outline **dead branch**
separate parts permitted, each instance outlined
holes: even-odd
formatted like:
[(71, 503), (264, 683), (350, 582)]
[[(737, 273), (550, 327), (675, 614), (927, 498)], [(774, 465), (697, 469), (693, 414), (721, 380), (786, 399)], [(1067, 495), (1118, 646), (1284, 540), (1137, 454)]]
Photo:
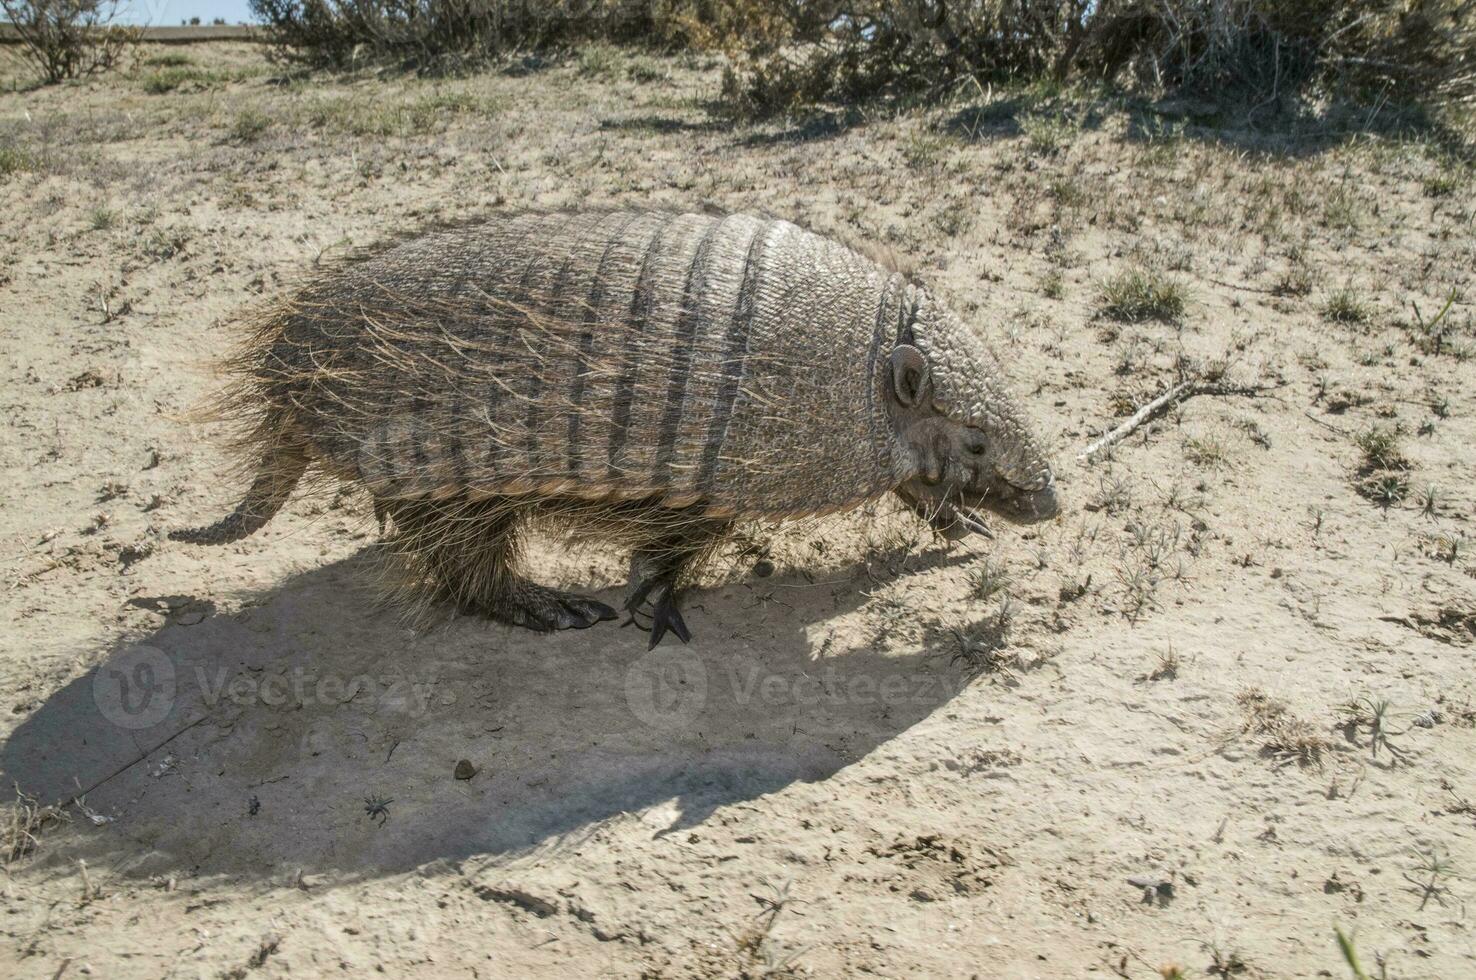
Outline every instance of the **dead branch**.
[(1312, 414), (1311, 410), (1305, 410), (1304, 415), (1310, 420), (1342, 436), (1346, 437), (1350, 435), (1348, 431), (1322, 419)]
[(1236, 396), (1255, 397), (1281, 387), (1285, 383), (1269, 386), (1239, 385), (1195, 377), (1181, 382), (1139, 408), (1127, 419), (1089, 445), (1078, 457), (1081, 462), (1093, 463), (1107, 450), (1150, 421), (1160, 416), (1174, 405), (1199, 395)]

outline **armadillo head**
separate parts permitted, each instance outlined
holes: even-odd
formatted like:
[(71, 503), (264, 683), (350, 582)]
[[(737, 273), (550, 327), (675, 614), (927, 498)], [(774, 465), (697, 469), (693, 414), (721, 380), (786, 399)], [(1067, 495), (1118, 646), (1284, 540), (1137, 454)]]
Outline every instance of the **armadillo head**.
[(923, 289), (909, 289), (907, 318), (890, 360), (889, 407), (905, 460), (898, 496), (950, 541), (975, 532), (989, 534), (978, 513), (987, 510), (1015, 523), (1031, 523), (1052, 518), (1059, 508), (1051, 467), (1016, 401), (1007, 389), (1000, 364), (990, 349)]

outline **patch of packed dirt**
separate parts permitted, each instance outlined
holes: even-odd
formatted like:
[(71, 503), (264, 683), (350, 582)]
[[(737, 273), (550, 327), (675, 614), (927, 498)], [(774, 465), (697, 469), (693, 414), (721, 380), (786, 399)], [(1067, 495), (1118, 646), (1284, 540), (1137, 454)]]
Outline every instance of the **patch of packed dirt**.
[[(1007, 92), (901, 116), (733, 127), (707, 114), (720, 66), (611, 52), (453, 80), (351, 78), (285, 81), (248, 45), (206, 44), (87, 83), (0, 93), (0, 386), (4, 399), (0, 685), (0, 783), (30, 797), (7, 826), (0, 971), (27, 976), (295, 975), (380, 970), (399, 976), (881, 974), (1342, 976), (1335, 926), (1392, 977), (1456, 977), (1476, 973), (1470, 906), (1476, 839), (1471, 653), (1476, 235), (1471, 173), (1432, 139), (1312, 128), (1254, 132), (1114, 105)], [(219, 550), (168, 542), (165, 531), (218, 518), (241, 493), (211, 429), (192, 418), (239, 312), (348, 250), (422, 226), (510, 207), (625, 204), (757, 209), (895, 250), (991, 339), (1056, 456), (1066, 512), (1053, 523), (946, 546), (891, 506), (778, 533), (763, 560), (721, 569), (687, 605), (695, 642), (647, 652), (644, 634), (614, 625), (544, 637), (466, 618), (414, 629), (375, 604), (366, 553), (378, 528), (355, 495), (303, 494), (258, 535)], [(548, 544), (533, 554), (537, 575), (619, 601), (625, 556)], [(1090, 463), (1077, 454), (1151, 400), (1192, 376), (1216, 389), (1178, 401)]]

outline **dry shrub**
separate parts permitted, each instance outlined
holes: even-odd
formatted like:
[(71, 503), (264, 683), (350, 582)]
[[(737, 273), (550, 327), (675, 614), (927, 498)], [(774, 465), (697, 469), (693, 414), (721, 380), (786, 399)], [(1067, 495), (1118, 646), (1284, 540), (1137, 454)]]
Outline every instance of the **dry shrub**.
[(47, 83), (57, 83), (66, 79), (83, 77), (112, 69), (138, 40), (141, 32), (138, 28), (115, 25), (113, 21), (119, 9), (118, 0), (0, 0), (0, 8), (12, 31), (21, 41), (25, 55), (38, 67)]
[(914, 94), (938, 95), (970, 77), (1009, 75), (1032, 77), (1054, 72), (1058, 46), (1082, 28), (1088, 2), (1044, 3), (1033, 0), (944, 3), (931, 0), (866, 0), (850, 5), (732, 0), (732, 6), (776, 8), (788, 27), (746, 37), (728, 38), (738, 66), (724, 81), (724, 98), (741, 114), (766, 114), (829, 101), (846, 102)]
[(538, 51), (593, 41), (678, 47), (704, 46), (718, 36), (747, 29), (745, 17), (718, 17), (702, 2), (647, 0), (251, 0), (251, 10), (263, 23), (274, 52), (283, 59), (316, 67), (346, 68), (365, 63), (395, 63), (420, 70), (442, 70), (515, 51)]
[(789, 28), (731, 40), (740, 64), (724, 84), (727, 100), (739, 111), (755, 114), (786, 111), (801, 105), (904, 95), (938, 96), (971, 79), (1102, 80), (1153, 94), (1178, 92), (1265, 101), (1317, 87), (1363, 97), (1389, 97), (1417, 102), (1467, 101), (1476, 96), (1476, 0), (1131, 0), (1122, 4), (1087, 0), (867, 0), (845, 5), (779, 0), (730, 0), (729, 6), (782, 12)]
[(738, 114), (768, 114), (828, 102), (941, 95), (970, 80), (1099, 80), (1154, 94), (1177, 92), (1238, 97), (1262, 103), (1315, 88), (1370, 98), (1417, 102), (1446, 102), (1476, 99), (1476, 0), (951, 0), (547, 0), (250, 0), (278, 54), (303, 64), (341, 68), (370, 61), (439, 69), (509, 52), (559, 48), (590, 41), (723, 50), (733, 61), (724, 81), (724, 101)]

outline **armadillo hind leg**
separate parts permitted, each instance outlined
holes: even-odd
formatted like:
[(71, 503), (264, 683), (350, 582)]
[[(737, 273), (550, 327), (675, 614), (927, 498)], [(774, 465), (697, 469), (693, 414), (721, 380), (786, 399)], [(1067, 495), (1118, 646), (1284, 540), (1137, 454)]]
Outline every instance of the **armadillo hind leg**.
[[(685, 585), (731, 531), (733, 524), (729, 521), (694, 519), (673, 524), (652, 536), (635, 550), (632, 559), (632, 590), (625, 604), (630, 616), (625, 625), (634, 624), (650, 632), (649, 648), (654, 648), (669, 631), (684, 643), (690, 642), (691, 634), (680, 612), (679, 599)], [(651, 623), (647, 628), (638, 617), (649, 616)]]
[(447, 500), (386, 501), (385, 506), (395, 528), (386, 545), (407, 566), (413, 581), (429, 587), (432, 597), (453, 603), (458, 609), (538, 631), (588, 627), (618, 617), (614, 608), (591, 598), (559, 591), (531, 582), (519, 574), (520, 539), (525, 515), (517, 505), (508, 500), (454, 498)]

